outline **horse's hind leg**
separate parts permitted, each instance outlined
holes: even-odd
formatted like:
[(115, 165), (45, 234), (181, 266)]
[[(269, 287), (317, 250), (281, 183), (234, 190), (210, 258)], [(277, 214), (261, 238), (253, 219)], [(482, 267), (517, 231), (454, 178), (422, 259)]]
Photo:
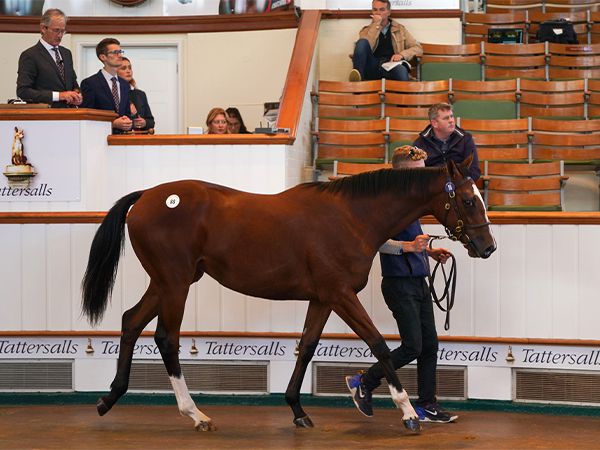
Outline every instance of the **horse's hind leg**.
[(304, 411), (300, 403), (300, 391), (307, 367), (313, 356), (323, 329), (328, 319), (331, 312), (331, 308), (315, 301), (310, 301), (308, 310), (305, 321), (303, 333), (299, 345), (299, 352), (293, 373), (286, 391), (285, 397), (294, 414), (294, 424), (298, 427), (312, 427), (314, 426), (310, 418)]
[(411, 404), (408, 395), (402, 386), (394, 370), (391, 360), (391, 356), (389, 348), (381, 335), (376, 328), (355, 294), (352, 293), (345, 296), (345, 301), (342, 302), (338, 301), (333, 305), (333, 309), (352, 329), (358, 336), (366, 342), (374, 355), (380, 363), (384, 371), (394, 403), (403, 413), (403, 422), (406, 428), (412, 431), (420, 431), (419, 418)]
[(180, 329), (188, 288), (182, 291), (170, 290), (169, 292), (178, 292), (171, 297), (172, 303), (166, 303), (159, 313), (158, 324), (154, 338), (160, 352), (175, 394), (180, 414), (188, 416), (193, 420), (197, 431), (212, 431), (216, 429), (211, 419), (200, 411), (191, 397), (181, 370), (179, 358), (179, 341)]
[(153, 284), (151, 283), (141, 300), (133, 307), (124, 313), (122, 317), (122, 329), (117, 367), (117, 372), (111, 385), (111, 389), (109, 394), (100, 398), (96, 405), (98, 413), (102, 416), (108, 412), (121, 396), (125, 394), (128, 388), (129, 378), (134, 347), (136, 341), (144, 328), (158, 313), (158, 308), (159, 298)]

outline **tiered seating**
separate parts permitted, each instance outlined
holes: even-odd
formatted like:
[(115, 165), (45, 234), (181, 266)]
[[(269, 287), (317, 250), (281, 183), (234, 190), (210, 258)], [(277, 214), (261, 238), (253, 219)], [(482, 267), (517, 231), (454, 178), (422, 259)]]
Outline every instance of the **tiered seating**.
[(488, 80), (517, 78), (546, 79), (546, 47), (544, 43), (524, 44), (501, 44), (485, 43), (483, 59), (484, 65), (484, 79)]
[(470, 80), (482, 80), (481, 53), (481, 43), (477, 43), (461, 45), (450, 45), (422, 43), (423, 51), (423, 55), (417, 58), (418, 66), (417, 72), (419, 79), (423, 81), (440, 80), (449, 79), (447, 78)]
[(536, 42), (536, 34), (539, 29), (540, 23), (549, 20), (556, 20), (562, 18), (569, 20), (573, 25), (574, 30), (577, 35), (578, 40), (580, 44), (590, 43), (589, 25), (590, 21), (589, 13), (587, 11), (567, 12), (562, 11), (560, 12), (532, 12), (528, 14), (529, 30), (529, 42)]
[(454, 107), (454, 112), (457, 117), (487, 119), (508, 119), (517, 118), (517, 108), (516, 104), (517, 92), (517, 80), (513, 79), (511, 80), (485, 81), (474, 81), (452, 80), (450, 97)]
[(597, 11), (600, 6), (600, 1), (596, 0), (546, 0), (544, 3), (544, 11), (549, 12), (571, 12), (587, 10), (590, 11)]
[(527, 13), (524, 11), (515, 11), (508, 13), (465, 13), (463, 16), (463, 42), (468, 43), (479, 43), (487, 40), (489, 30), (495, 28), (520, 28), (523, 32), (523, 36), (527, 38)]
[(562, 160), (567, 164), (587, 164), (595, 167), (600, 165), (600, 120), (582, 120), (565, 122), (557, 120), (534, 120), (532, 122), (532, 157), (534, 161), (545, 161)]
[(548, 69), (549, 79), (555, 79), (595, 78), (600, 77), (600, 44), (586, 45), (576, 45), (549, 43), (548, 46), (549, 54)]
[(564, 176), (563, 162), (559, 161), (547, 163), (503, 163), (486, 161), (484, 180), (485, 191), (484, 195), (489, 210), (563, 210), (563, 191), (564, 183), (569, 178)]
[(427, 118), (428, 109), (432, 104), (448, 101), (449, 85), (449, 79), (435, 81), (405, 82), (389, 80), (385, 80), (383, 98), (383, 109), (385, 117), (423, 118)]
[(515, 10), (526, 11), (542, 11), (543, 5), (543, 0), (488, 0), (486, 7), (486, 12), (491, 13), (517, 11)]
[(551, 81), (545, 81), (521, 79), (520, 84), (519, 113), (520, 117), (537, 117), (544, 116), (570, 118), (585, 118), (585, 80)]
[(333, 168), (333, 175), (328, 178), (333, 180), (334, 179), (339, 178), (345, 176), (355, 175), (361, 173), (383, 169), (387, 169), (392, 168), (391, 163), (351, 163), (335, 160)]
[(313, 134), (315, 166), (331, 163), (335, 160), (341, 160), (351, 162), (384, 162), (386, 153), (386, 142), (384, 133), (386, 129), (386, 119), (358, 120), (317, 119), (316, 130)]
[(313, 104), (316, 109), (316, 117), (323, 118), (382, 118), (382, 106), (380, 96), (382, 85), (382, 80), (377, 80), (373, 81), (366, 81), (354, 83), (344, 82), (319, 81), (317, 93), (312, 93)]
[(465, 119), (459, 118), (459, 126), (472, 133), (475, 142), (477, 146), (479, 161), (515, 161), (530, 162), (529, 134), (529, 120), (526, 118), (519, 119), (497, 120)]

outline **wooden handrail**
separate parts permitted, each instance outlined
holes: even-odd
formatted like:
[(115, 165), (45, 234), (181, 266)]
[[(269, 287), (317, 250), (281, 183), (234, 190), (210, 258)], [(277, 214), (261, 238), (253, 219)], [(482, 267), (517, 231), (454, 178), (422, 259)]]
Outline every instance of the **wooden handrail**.
[(54, 120), (73, 121), (78, 120), (105, 121), (112, 122), (117, 116), (116, 112), (85, 108), (27, 108), (27, 105), (17, 105), (13, 108), (9, 107), (0, 108), (0, 121), (17, 120)]
[[(449, 336), (439, 335), (438, 340), (445, 342), (502, 344), (516, 345), (520, 344), (570, 346), (600, 346), (600, 340), (582, 339), (531, 338), (519, 338), (476, 336)], [(302, 332), (247, 332), (225, 331), (182, 331), (180, 336), (185, 337), (243, 338), (292, 339), (298, 339), (302, 337)], [(0, 331), (0, 337), (24, 337), (28, 336), (35, 337), (53, 337), (57, 336), (72, 337), (116, 337), (121, 335), (121, 331), (63, 331), (29, 330), (27, 331)], [(321, 339), (353, 340), (360, 339), (354, 333), (323, 333)], [(395, 334), (384, 334), (383, 337), (387, 340), (400, 340), (399, 336)], [(144, 331), (141, 335), (145, 337), (154, 336), (154, 331)]]
[(261, 134), (256, 134), (216, 135), (212, 134), (202, 135), (176, 135), (108, 135), (108, 146), (133, 146), (137, 145), (152, 146), (179, 145), (232, 145), (236, 144), (249, 145), (261, 145), (265, 144), (278, 145), (292, 145), (295, 138), (288, 134), (277, 134), (273, 135)]
[[(294, 10), (278, 11), (266, 14), (215, 15), (193, 16), (148, 16), (126, 17), (113, 16), (109, 17), (92, 16), (88, 17), (80, 17), (74, 16), (69, 18), (67, 26), (69, 34), (98, 34), (102, 35), (127, 34), (167, 34), (245, 31), (294, 28), (297, 26), (297, 20)], [(15, 33), (40, 33), (39, 16), (12, 16), (0, 15), (0, 32)]]
[[(487, 214), (494, 225), (524, 224), (573, 225), (600, 225), (600, 212), (509, 212), (492, 211)], [(72, 212), (0, 212), (0, 224), (46, 224), (69, 223), (73, 224), (84, 223), (100, 223), (107, 212), (82, 212), (74, 211)], [(422, 224), (439, 224), (433, 216), (426, 216), (420, 220)]]
[[(121, 34), (153, 34), (196, 33), (242, 31), (294, 28), (298, 25), (294, 10), (261, 14), (217, 15), (191, 16), (167, 16), (107, 17), (94, 16), (86, 17), (70, 17), (68, 23), (68, 30), (70, 34), (99, 34), (104, 35)], [(39, 33), (39, 16), (16, 16), (0, 15), (0, 32), (11, 33)], [(441, 10), (437, 9), (411, 10), (402, 10), (392, 11), (392, 18), (400, 19), (427, 18), (461, 18), (461, 10)], [(325, 19), (369, 19), (371, 13), (369, 9), (362, 10), (321, 10)], [(315, 10), (305, 10), (304, 14), (310, 13)]]
[(310, 10), (303, 13), (297, 33), (295, 42), (283, 92), (283, 96), (280, 107), (280, 114), (278, 120), (278, 128), (289, 128), (289, 134), (295, 139), (302, 109), (313, 56), (317, 40), (321, 16), (321, 12), (317, 10)]

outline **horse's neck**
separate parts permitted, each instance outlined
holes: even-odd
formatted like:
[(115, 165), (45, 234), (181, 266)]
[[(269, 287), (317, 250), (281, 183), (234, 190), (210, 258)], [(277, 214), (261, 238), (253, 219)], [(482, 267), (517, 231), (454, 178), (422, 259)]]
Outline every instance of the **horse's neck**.
[[(428, 202), (423, 202), (421, 196), (417, 195), (407, 195), (399, 196), (391, 192), (386, 192), (373, 197), (361, 199), (353, 204), (352, 208), (365, 227), (365, 239), (369, 238), (374, 247), (378, 248), (383, 242), (399, 233), (405, 229), (416, 220), (423, 216), (431, 213), (431, 209)], [(432, 197), (428, 194), (427, 198)]]

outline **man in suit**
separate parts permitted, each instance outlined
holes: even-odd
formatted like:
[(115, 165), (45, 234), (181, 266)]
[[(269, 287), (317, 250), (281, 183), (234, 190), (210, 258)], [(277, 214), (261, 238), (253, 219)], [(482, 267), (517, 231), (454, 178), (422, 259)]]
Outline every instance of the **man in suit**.
[(49, 104), (53, 107), (74, 107), (80, 105), (82, 101), (82, 97), (79, 91), (76, 74), (73, 68), (73, 60), (71, 52), (66, 48), (59, 45), (66, 30), (67, 17), (60, 9), (49, 9), (42, 15), (40, 23), (41, 39), (36, 45), (24, 51), (19, 58), (17, 84), (17, 96), (28, 102)]
[(114, 38), (104, 38), (96, 47), (97, 58), (103, 63), (103, 68), (93, 75), (83, 80), (81, 86), (83, 97), (82, 107), (106, 110), (117, 112), (118, 116), (112, 123), (113, 133), (119, 134), (132, 129), (132, 121), (129, 116), (130, 112), (129, 83), (122, 78), (118, 77), (117, 72), (122, 63), (122, 56), (124, 52), (120, 46), (120, 42)]

